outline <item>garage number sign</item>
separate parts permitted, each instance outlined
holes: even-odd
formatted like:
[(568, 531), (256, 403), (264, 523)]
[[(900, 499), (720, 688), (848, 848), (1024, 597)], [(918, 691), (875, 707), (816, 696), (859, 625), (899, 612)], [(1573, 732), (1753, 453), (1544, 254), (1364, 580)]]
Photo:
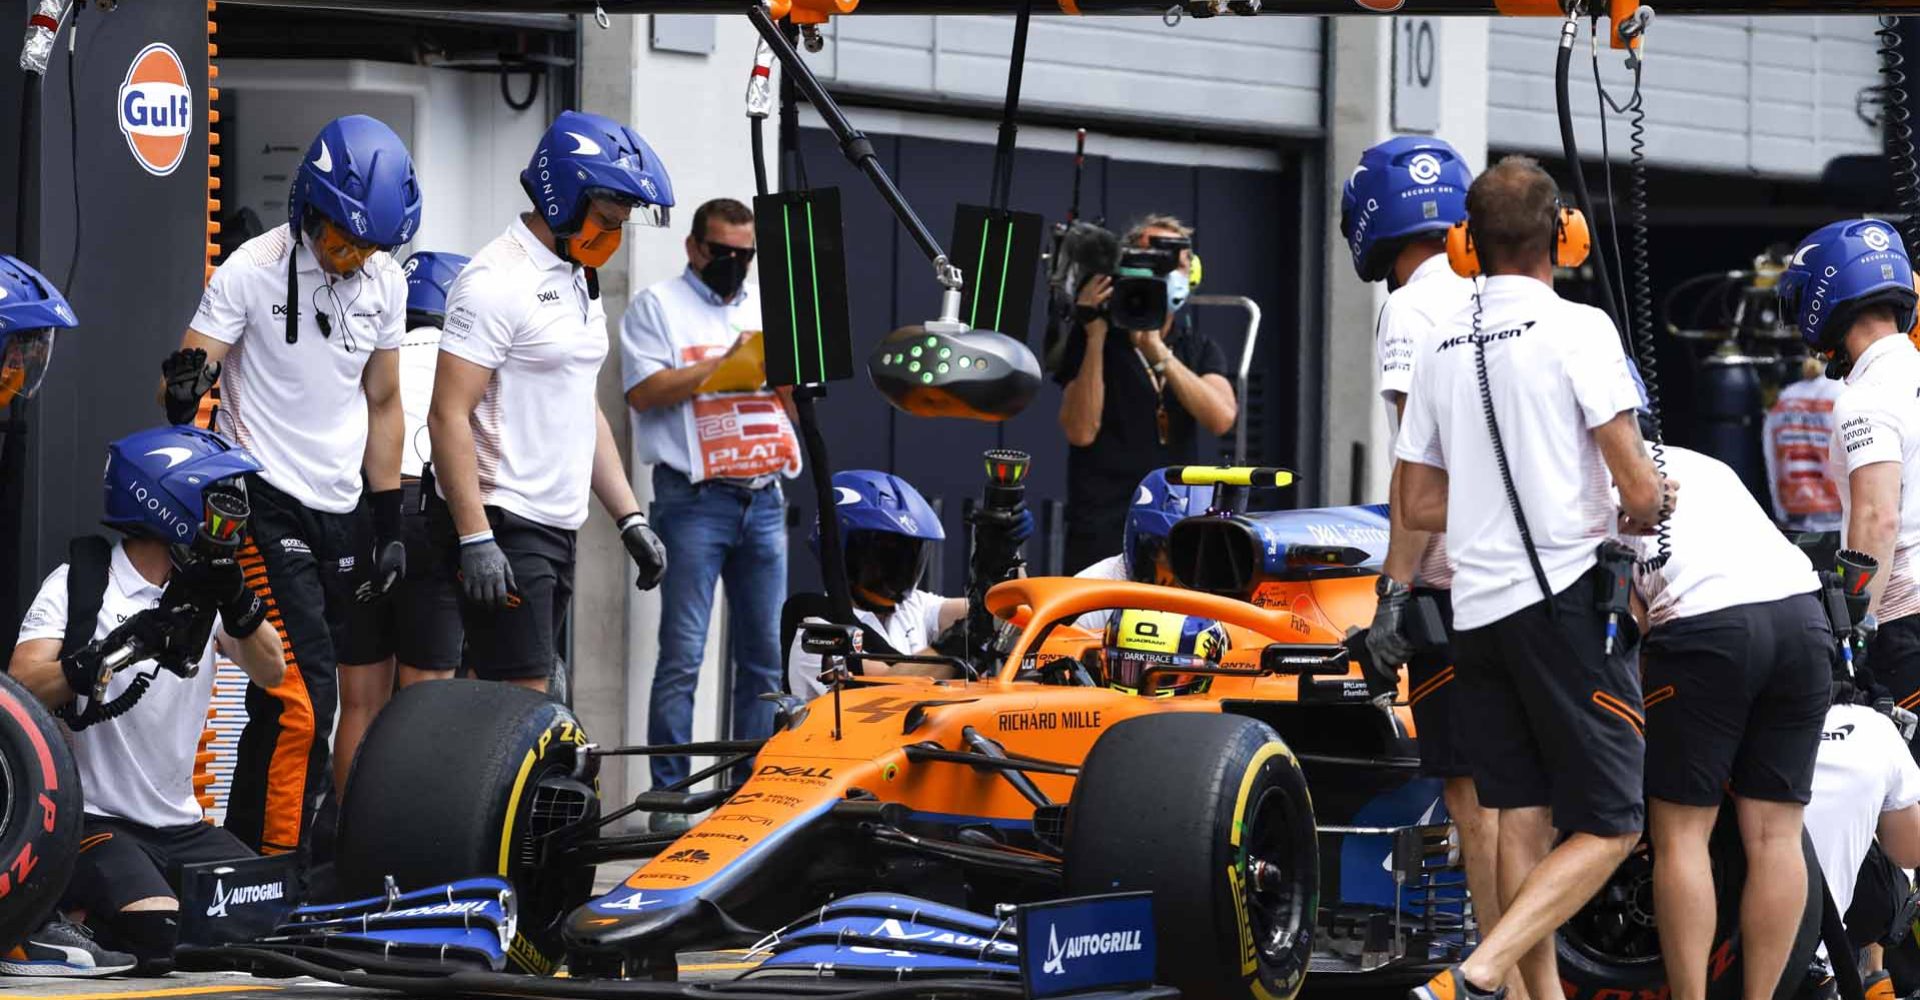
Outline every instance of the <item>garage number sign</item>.
[(1439, 129), (1441, 61), (1438, 54), (1436, 18), (1403, 16), (1394, 18), (1392, 58), (1392, 125), (1396, 132), (1434, 133)]

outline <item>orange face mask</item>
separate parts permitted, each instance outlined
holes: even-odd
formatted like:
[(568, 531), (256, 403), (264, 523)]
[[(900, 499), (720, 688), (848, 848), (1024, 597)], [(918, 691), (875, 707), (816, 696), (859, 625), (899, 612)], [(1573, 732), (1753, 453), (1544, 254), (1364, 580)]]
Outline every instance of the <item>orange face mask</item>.
[(329, 271), (337, 275), (347, 275), (358, 271), (372, 255), (380, 249), (377, 245), (354, 238), (330, 220), (324, 220), (314, 240), (314, 254)]
[(620, 248), (623, 230), (617, 226), (610, 229), (602, 228), (590, 214), (582, 223), (580, 232), (567, 238), (568, 253), (573, 260), (585, 267), (600, 269)]
[(0, 408), (8, 405), (16, 398), (31, 398), (36, 394), (50, 364), (54, 335), (53, 330), (39, 330), (32, 333), (22, 333), (7, 337), (0, 351)]

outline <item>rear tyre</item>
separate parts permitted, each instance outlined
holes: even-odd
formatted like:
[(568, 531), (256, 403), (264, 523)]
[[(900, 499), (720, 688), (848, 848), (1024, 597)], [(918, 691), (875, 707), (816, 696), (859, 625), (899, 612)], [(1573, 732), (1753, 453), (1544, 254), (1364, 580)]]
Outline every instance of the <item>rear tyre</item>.
[(13, 945), (41, 925), (67, 887), (77, 856), (82, 824), (82, 791), (75, 761), (59, 724), (22, 685), (0, 672), (0, 950)]
[[(1558, 930), (1556, 940), (1559, 965), (1568, 1000), (1606, 1000), (1610, 997), (1666, 995), (1668, 989), (1653, 904), (1651, 845), (1644, 839), (1591, 902)], [(1709, 955), (1707, 997), (1711, 1000), (1737, 1000), (1742, 994), (1744, 960), (1738, 922), (1747, 865), (1731, 801), (1724, 804), (1710, 839), (1709, 851), (1716, 892), (1716, 931)], [(1819, 941), (1823, 884), (1811, 841), (1802, 835), (1809, 885), (1798, 934), (1775, 996), (1780, 1000), (1792, 997), (1800, 988)]]
[(519, 936), (509, 957), (526, 972), (549, 973), (559, 958), (559, 923), (568, 911), (587, 900), (592, 886), (592, 866), (555, 864), (545, 860), (544, 837), (560, 826), (598, 813), (596, 758), (584, 757), (585, 735), (570, 709), (535, 692), (505, 683), (450, 679), (414, 685), (399, 692), (374, 721), (356, 757), (341, 808), (336, 868), (343, 899), (379, 894), (389, 874), (404, 891), (475, 876), (500, 875), (511, 880), (519, 900)]
[[(1070, 896), (1152, 890), (1159, 981), (1193, 997), (1292, 999), (1299, 991), (1308, 972), (1318, 900), (1318, 854), (1311, 800), (1297, 761), (1276, 732), (1263, 722), (1239, 716), (1182, 712), (1140, 717), (1116, 724), (1098, 739), (1083, 765), (1067, 815), (1065, 881)], [(1153, 807), (1143, 808), (1142, 789), (1153, 790)]]

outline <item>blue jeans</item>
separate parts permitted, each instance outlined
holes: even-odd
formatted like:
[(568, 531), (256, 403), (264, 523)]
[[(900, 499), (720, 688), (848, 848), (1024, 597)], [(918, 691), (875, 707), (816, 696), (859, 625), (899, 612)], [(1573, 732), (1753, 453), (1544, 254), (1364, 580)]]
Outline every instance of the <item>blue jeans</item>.
[[(771, 734), (773, 706), (759, 696), (780, 690), (779, 621), (787, 589), (787, 540), (784, 496), (778, 485), (753, 492), (725, 483), (692, 484), (684, 475), (662, 464), (653, 468), (654, 497), (649, 520), (667, 548), (668, 568), (663, 582), (658, 661), (651, 689), (647, 738), (650, 745), (681, 743), (691, 740), (694, 697), (718, 581), (724, 583), (730, 617), (732, 677), (731, 738), (760, 739)], [(661, 790), (689, 774), (687, 757), (656, 757), (649, 760), (653, 787)]]

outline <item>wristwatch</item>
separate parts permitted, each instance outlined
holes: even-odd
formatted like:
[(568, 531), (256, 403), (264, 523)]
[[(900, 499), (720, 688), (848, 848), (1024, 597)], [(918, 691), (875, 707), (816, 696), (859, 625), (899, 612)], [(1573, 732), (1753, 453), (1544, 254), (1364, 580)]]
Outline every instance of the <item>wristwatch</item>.
[(1169, 361), (1171, 360), (1172, 356), (1170, 352), (1157, 361), (1150, 363), (1149, 368), (1156, 375), (1163, 374)]

